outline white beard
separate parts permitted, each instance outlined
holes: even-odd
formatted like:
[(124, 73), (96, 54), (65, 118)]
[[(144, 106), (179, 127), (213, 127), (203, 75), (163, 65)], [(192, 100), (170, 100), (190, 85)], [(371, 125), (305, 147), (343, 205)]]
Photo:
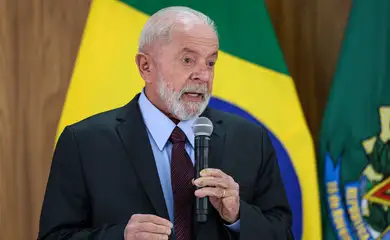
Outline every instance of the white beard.
[[(174, 91), (167, 83), (159, 73), (158, 75), (158, 94), (165, 104), (169, 113), (173, 115), (182, 121), (190, 119), (194, 117), (198, 116), (203, 113), (208, 104), (211, 97), (211, 93), (208, 93), (208, 89), (206, 84), (186, 84), (180, 92)], [(184, 101), (181, 98), (185, 92), (193, 92), (202, 93), (204, 98), (202, 102), (198, 102)]]

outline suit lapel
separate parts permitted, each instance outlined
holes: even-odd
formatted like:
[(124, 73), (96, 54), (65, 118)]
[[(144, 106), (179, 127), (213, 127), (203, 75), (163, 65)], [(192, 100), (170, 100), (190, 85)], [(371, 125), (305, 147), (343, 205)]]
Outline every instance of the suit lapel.
[(149, 139), (147, 133), (145, 125), (143, 121), (141, 113), (138, 106), (138, 101), (139, 95), (137, 95), (128, 105), (124, 107), (124, 112), (116, 118), (120, 122), (117, 127), (117, 131), (126, 150), (143, 187), (158, 215), (166, 219), (169, 219), (169, 217), (164, 198), (158, 173)]

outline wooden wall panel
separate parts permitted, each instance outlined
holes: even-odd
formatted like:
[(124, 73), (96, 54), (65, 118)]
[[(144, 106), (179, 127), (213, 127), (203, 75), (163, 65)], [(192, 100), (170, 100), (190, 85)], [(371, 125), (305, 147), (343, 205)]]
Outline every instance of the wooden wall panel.
[(61, 111), (82, 34), (86, 17), (89, 11), (89, 2), (76, 0), (69, 1), (37, 0), (35, 1), (27, 1), (19, 6), (19, 14), (25, 17), (18, 23), (19, 43), (19, 82), (24, 86), (20, 89), (19, 100), (23, 104), (19, 109), (23, 120), (24, 138), (25, 144), (22, 158), (24, 162), (25, 170), (24, 174), (28, 195), (29, 204), (34, 207), (28, 209), (31, 232), (31, 237), (38, 227), (38, 221), (40, 213), (40, 208), (47, 178), (57, 125)]
[(319, 141), (318, 140), (322, 117), (337, 61), (339, 51), (351, 5), (352, 0), (293, 0), (265, 0), (281, 47), (282, 48), (289, 71), (295, 82), (296, 86), (307, 121), (315, 142)]
[[(51, 160), (54, 139), (64, 100), (89, 8), (91, 0), (0, 0), (0, 233), (1, 239), (35, 239), (37, 233), (41, 206)], [(266, 0), (267, 5), (291, 74), (294, 78), (307, 120), (315, 140), (317, 140), (326, 99), (336, 64), (340, 45), (352, 0)]]
[(14, 217), (18, 210), (18, 207), (14, 200), (17, 196), (14, 191), (15, 185), (15, 174), (17, 170), (15, 160), (16, 146), (12, 139), (14, 139), (13, 135), (16, 129), (16, 125), (17, 85), (16, 78), (17, 74), (15, 53), (17, 47), (15, 43), (17, 38), (16, 34), (13, 30), (15, 26), (16, 16), (16, 3), (11, 1), (0, 0), (0, 229), (1, 235), (10, 236), (16, 236), (19, 240), (21, 235), (11, 235), (13, 230), (12, 225)]
[(79, 46), (86, 19), (89, 11), (90, 0), (69, 0), (65, 1), (55, 0), (0, 0), (0, 24), (1, 28), (0, 33), (0, 132), (0, 231), (1, 239), (36, 239), (42, 201), (50, 165), (55, 134), (60, 115)]

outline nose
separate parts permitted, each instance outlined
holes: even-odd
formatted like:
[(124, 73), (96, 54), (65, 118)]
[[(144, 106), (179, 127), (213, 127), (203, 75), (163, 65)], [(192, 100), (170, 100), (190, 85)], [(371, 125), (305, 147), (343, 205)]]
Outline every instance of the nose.
[(202, 82), (208, 82), (210, 80), (211, 74), (210, 70), (208, 69), (202, 68), (204, 69), (200, 69), (197, 71), (192, 73), (192, 80)]

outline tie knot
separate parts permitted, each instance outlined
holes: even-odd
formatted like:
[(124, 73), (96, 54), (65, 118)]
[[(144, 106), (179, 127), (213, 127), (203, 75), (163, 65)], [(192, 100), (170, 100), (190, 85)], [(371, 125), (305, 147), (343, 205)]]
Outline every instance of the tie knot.
[(186, 138), (185, 134), (179, 127), (175, 127), (171, 134), (170, 139), (173, 144), (181, 142), (185, 142)]

